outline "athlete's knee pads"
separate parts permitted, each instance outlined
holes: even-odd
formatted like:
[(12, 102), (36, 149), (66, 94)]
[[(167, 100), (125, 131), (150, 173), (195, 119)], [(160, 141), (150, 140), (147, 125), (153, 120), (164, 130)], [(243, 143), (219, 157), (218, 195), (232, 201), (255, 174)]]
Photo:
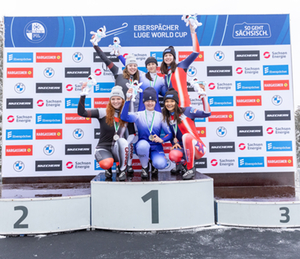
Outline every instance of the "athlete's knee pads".
[(169, 154), (169, 158), (172, 162), (179, 163), (181, 160), (183, 156), (183, 154), (180, 150), (174, 149), (172, 150), (171, 150)]
[(112, 158), (105, 158), (107, 159), (102, 159), (104, 160), (99, 161), (99, 165), (101, 168), (106, 170), (112, 167), (114, 162), (114, 159)]

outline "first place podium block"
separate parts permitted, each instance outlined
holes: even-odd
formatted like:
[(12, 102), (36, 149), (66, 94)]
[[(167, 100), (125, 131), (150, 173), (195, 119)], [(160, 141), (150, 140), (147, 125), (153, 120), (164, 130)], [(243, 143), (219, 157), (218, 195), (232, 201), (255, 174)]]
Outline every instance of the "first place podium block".
[(141, 181), (139, 176), (125, 182), (111, 181), (105, 181), (105, 176), (101, 173), (91, 181), (91, 202), (92, 228), (101, 229), (125, 231), (151, 231), (174, 230), (214, 225), (214, 208), (213, 179), (207, 176), (197, 173), (194, 180), (184, 181), (172, 178), (169, 172), (160, 172), (157, 181)]

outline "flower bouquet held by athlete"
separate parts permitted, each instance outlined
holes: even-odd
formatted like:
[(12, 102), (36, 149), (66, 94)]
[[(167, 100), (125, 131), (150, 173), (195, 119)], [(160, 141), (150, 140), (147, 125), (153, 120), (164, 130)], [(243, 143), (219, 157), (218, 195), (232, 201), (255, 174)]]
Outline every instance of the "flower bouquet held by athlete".
[(165, 75), (165, 81), (168, 88), (174, 88), (178, 92), (179, 102), (179, 107), (187, 107), (191, 105), (187, 89), (187, 83), (186, 79), (187, 77), (187, 70), (193, 61), (198, 57), (200, 53), (200, 49), (196, 32), (194, 27), (190, 24), (190, 28), (192, 39), (193, 47), (193, 51), (187, 58), (180, 62), (181, 63), (176, 64), (176, 55), (174, 47), (170, 46), (163, 51), (163, 60), (161, 64), (161, 73)]
[(192, 107), (188, 107), (182, 108), (178, 106), (179, 101), (178, 92), (171, 88), (168, 91), (164, 97), (164, 107), (162, 110), (163, 120), (168, 123), (172, 132), (174, 137), (172, 141), (173, 147), (169, 154), (170, 160), (176, 163), (176, 168), (171, 170), (171, 173), (175, 173), (179, 172), (182, 164), (184, 165), (183, 176), (182, 176), (184, 180), (192, 179), (195, 175), (195, 168), (194, 161), (203, 157), (206, 151), (206, 147), (200, 138), (195, 127), (194, 119), (197, 118), (209, 117), (211, 113), (210, 107), (205, 93), (205, 89), (203, 85), (200, 85), (204, 91), (200, 98), (202, 101), (203, 107), (203, 111), (197, 109)]
[(83, 91), (87, 84), (82, 84), (82, 91), (77, 110), (79, 116), (98, 119), (100, 126), (100, 138), (95, 150), (95, 158), (101, 168), (105, 169), (105, 174), (106, 178), (112, 178), (112, 167), (114, 162), (118, 162), (120, 167), (119, 180), (126, 180), (126, 172), (125, 172), (127, 163), (129, 148), (128, 149), (129, 144), (125, 137), (129, 135), (127, 128), (127, 122), (120, 119), (120, 114), (125, 102), (124, 94), (121, 86), (114, 86), (110, 94), (109, 102), (106, 108), (92, 109), (85, 109), (85, 103), (86, 91)]
[[(151, 168), (152, 172), (152, 175), (158, 173), (158, 169), (164, 169), (167, 165), (167, 160), (164, 153), (162, 144), (160, 143), (166, 142), (172, 139), (172, 134), (169, 127), (167, 123), (162, 121), (163, 119), (161, 112), (157, 112), (154, 108), (157, 101), (157, 95), (155, 90), (153, 87), (149, 87), (144, 90), (143, 95), (143, 101), (145, 106), (145, 110), (133, 113), (129, 113), (129, 107), (131, 98), (130, 93), (131, 88), (127, 94), (127, 98), (125, 104), (121, 113), (121, 118), (123, 121), (134, 122), (138, 130), (138, 135), (139, 139), (135, 146), (136, 153), (141, 161), (142, 169), (141, 178), (148, 178), (149, 168), (149, 158), (152, 162), (153, 168)], [(160, 138), (161, 129), (163, 129), (166, 135), (162, 138)]]

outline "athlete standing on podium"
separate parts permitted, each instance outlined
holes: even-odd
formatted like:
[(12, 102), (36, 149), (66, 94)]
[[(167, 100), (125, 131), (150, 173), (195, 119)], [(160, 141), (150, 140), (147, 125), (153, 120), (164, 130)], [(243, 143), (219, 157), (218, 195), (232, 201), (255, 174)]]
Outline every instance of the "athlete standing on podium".
[(101, 168), (105, 169), (105, 174), (106, 178), (112, 178), (112, 167), (114, 162), (119, 162), (120, 171), (118, 179), (122, 181), (126, 179), (126, 169), (129, 149), (127, 140), (125, 139), (125, 135), (130, 135), (127, 131), (127, 123), (120, 119), (120, 114), (125, 102), (124, 94), (121, 86), (114, 86), (110, 94), (109, 102), (106, 108), (92, 109), (85, 109), (85, 103), (86, 91), (84, 91), (86, 86), (85, 82), (82, 86), (82, 91), (77, 110), (79, 116), (98, 119), (100, 126), (100, 138), (95, 150), (95, 158)]

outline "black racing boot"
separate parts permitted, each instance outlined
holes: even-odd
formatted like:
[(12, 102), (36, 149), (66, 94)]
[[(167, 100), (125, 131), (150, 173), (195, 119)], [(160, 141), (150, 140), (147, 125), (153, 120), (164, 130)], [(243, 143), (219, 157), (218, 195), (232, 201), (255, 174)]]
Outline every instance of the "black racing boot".
[(180, 163), (176, 164), (176, 167), (172, 169), (171, 169), (170, 173), (171, 171), (171, 174), (176, 174), (180, 173), (180, 172), (182, 169), (182, 165), (183, 164)]
[(195, 167), (191, 168), (191, 169), (186, 171), (182, 176), (183, 181), (184, 180), (188, 180), (192, 179), (195, 175), (195, 171), (196, 171)]
[(107, 178), (111, 178), (112, 176), (112, 168), (108, 168), (110, 169), (105, 170), (105, 177)]
[(141, 178), (148, 178), (149, 167), (149, 163), (148, 166), (145, 168), (142, 167), (141, 176)]
[(127, 166), (127, 172), (129, 175), (133, 175), (134, 174), (134, 170), (133, 170), (132, 166)]
[(120, 171), (119, 177), (119, 181), (125, 181), (126, 179), (126, 171), (124, 170), (125, 171)]

